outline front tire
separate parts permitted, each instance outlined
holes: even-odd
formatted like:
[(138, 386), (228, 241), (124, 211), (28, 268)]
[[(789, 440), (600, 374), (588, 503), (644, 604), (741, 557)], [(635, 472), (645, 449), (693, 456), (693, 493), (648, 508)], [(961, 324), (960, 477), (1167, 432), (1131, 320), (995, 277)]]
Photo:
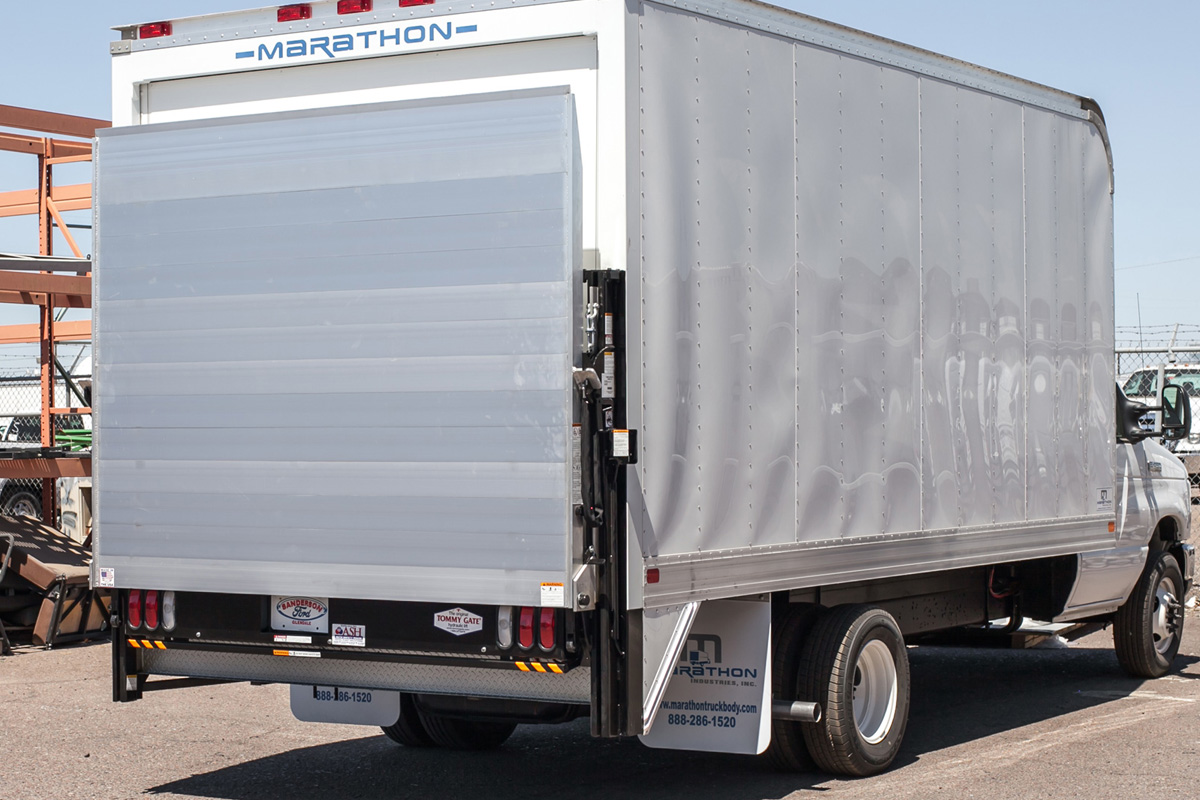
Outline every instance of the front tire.
[(800, 668), (805, 688), (804, 698), (821, 703), (824, 713), (819, 723), (802, 725), (806, 746), (816, 764), (824, 771), (851, 776), (869, 776), (886, 770), (896, 758), (907, 726), (910, 696), (910, 675), (906, 649), (900, 629), (892, 616), (878, 607), (860, 605), (839, 606), (817, 621), (805, 644)]
[(1166, 674), (1170, 669), (1181, 643), (1185, 615), (1182, 603), (1185, 584), (1177, 560), (1168, 552), (1162, 551), (1152, 556), (1130, 596), (1115, 614), (1113, 633), (1116, 655), (1121, 667), (1134, 678), (1157, 678)]

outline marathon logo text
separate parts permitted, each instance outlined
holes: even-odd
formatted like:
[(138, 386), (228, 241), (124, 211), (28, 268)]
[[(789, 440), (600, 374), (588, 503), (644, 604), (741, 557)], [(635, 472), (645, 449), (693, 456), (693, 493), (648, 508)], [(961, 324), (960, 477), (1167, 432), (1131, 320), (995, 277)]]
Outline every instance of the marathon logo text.
[(753, 668), (698, 666), (694, 665), (688, 666), (676, 666), (673, 675), (686, 675), (694, 678), (705, 677), (738, 678), (757, 678), (759, 670)]
[(449, 42), (456, 36), (477, 32), (477, 25), (455, 25), (450, 22), (432, 22), (401, 27), (332, 35), (322, 35), (258, 45), (257, 49), (236, 52), (236, 59), (254, 59), (260, 62), (316, 56), (322, 56), (331, 59), (347, 53), (368, 53), (372, 51), (389, 50), (414, 45)]

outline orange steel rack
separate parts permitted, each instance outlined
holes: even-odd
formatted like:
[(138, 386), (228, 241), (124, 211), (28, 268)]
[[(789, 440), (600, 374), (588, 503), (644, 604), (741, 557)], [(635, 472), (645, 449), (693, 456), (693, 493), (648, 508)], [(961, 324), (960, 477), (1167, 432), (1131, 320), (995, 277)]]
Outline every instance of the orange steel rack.
[[(0, 343), (40, 343), (41, 384), (41, 444), (44, 452), (55, 446), (54, 415), (91, 413), (90, 407), (55, 407), (55, 341), (91, 339), (91, 321), (55, 321), (56, 308), (91, 308), (91, 267), (63, 219), (62, 212), (91, 208), (91, 183), (59, 186), (53, 181), (55, 165), (91, 161), (95, 130), (111, 126), (108, 121), (0, 105), (0, 128), (20, 131), (0, 130), (0, 150), (34, 155), (37, 159), (38, 181), (35, 189), (0, 193), (0, 217), (37, 215), (38, 221), (37, 256), (0, 257), (0, 302), (39, 305), (38, 325), (0, 325)], [(0, 477), (42, 479), (43, 519), (52, 524), (55, 510), (55, 479), (62, 477), (90, 477), (91, 455), (39, 452), (32, 457), (0, 458)], [(73, 258), (55, 258), (53, 233), (56, 227), (72, 252)]]

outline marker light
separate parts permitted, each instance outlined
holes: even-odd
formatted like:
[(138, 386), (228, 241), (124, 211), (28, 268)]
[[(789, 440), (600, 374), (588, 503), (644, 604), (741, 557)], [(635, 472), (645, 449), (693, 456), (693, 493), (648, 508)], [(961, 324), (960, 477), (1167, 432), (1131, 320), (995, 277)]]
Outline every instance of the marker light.
[(497, 643), (502, 648), (508, 648), (512, 646), (513, 642), (513, 608), (510, 606), (503, 606), (499, 608), (497, 624)]
[(518, 642), (521, 648), (526, 649), (532, 648), (534, 644), (534, 613), (535, 609), (531, 607), (521, 607), (520, 612)]
[(339, 0), (336, 9), (338, 14), (346, 14), (370, 12), (373, 6), (373, 0)]
[(646, 584), (655, 584), (659, 582), (660, 576), (659, 568), (649, 568), (646, 572)]
[(138, 30), (138, 39), (146, 39), (163, 37), (172, 35), (172, 24), (169, 22), (159, 22), (155, 23), (151, 23), (140, 26)]
[(435, 0), (399, 0), (399, 5), (401, 8), (408, 7), (434, 4)]
[(128, 596), (127, 613), (127, 623), (130, 628), (137, 628), (141, 626), (142, 622), (142, 591), (134, 589), (130, 591)]
[(162, 593), (161, 605), (163, 630), (167, 631), (171, 631), (175, 629), (176, 625), (176, 596), (174, 591), (166, 591)]
[(553, 608), (543, 608), (540, 612), (539, 637), (539, 644), (542, 650), (548, 651), (553, 649), (555, 644), (555, 624), (556, 614)]
[(157, 630), (159, 623), (159, 592), (154, 590), (145, 592), (144, 611), (145, 625), (147, 630)]
[(307, 20), (311, 18), (312, 12), (311, 5), (307, 4), (294, 4), (277, 8), (277, 22), (287, 22), (303, 20)]

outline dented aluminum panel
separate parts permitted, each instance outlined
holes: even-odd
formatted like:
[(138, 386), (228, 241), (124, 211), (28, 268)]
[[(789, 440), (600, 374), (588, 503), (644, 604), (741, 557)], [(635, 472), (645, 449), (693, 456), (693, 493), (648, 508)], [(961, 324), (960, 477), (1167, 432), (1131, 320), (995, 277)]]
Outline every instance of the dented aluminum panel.
[(659, 582), (642, 586), (650, 606), (1111, 547), (1113, 444), (1113, 319), (1110, 170), (1103, 134), (1081, 111), (1010, 91), (1011, 83), (904, 69), (890, 47), (827, 47), (750, 30), (746, 20), (700, 18), (676, 4), (642, 3), (640, 21), (640, 249), (630, 306), (643, 356), (629, 377), (640, 385), (641, 449), (630, 519), (646, 567), (658, 567)]

